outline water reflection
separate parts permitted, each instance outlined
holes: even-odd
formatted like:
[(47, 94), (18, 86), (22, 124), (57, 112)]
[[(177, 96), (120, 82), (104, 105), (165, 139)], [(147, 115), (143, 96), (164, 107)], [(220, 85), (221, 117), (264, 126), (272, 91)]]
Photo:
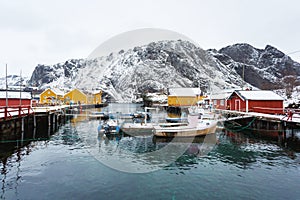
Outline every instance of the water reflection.
[[(205, 137), (195, 137), (191, 143), (191, 138), (161, 138), (150, 135), (136, 136), (132, 137), (123, 133), (115, 135), (110, 135), (100, 134), (97, 132), (98, 120), (88, 120), (83, 117), (78, 120), (73, 120), (59, 128), (55, 134), (49, 137), (45, 137), (45, 132), (36, 132), (34, 138), (39, 140), (43, 139), (46, 142), (51, 141), (53, 145), (66, 145), (72, 148), (85, 149), (102, 162), (104, 160), (108, 166), (113, 165), (122, 165), (123, 160), (128, 166), (141, 168), (146, 167), (153, 169), (160, 169), (168, 166), (191, 167), (198, 164), (204, 160), (215, 160), (241, 168), (246, 169), (258, 163), (269, 166), (278, 164), (279, 160), (284, 160), (287, 164), (292, 162), (286, 162), (286, 159), (292, 159), (297, 160), (297, 151), (299, 147), (299, 141), (298, 137), (288, 137), (286, 143), (282, 144), (275, 140), (268, 140), (245, 133), (235, 133), (227, 131), (223, 132), (218, 132)], [(28, 156), (35, 143), (30, 142), (34, 137), (25, 137), (22, 142), (18, 140), (13, 143), (5, 143), (0, 145), (0, 152), (2, 167), (2, 174), (5, 175), (7, 162), (14, 155), (20, 155), (19, 150), (25, 148)], [(178, 152), (182, 152), (179, 157)], [(136, 166), (131, 163), (137, 164)]]
[[(71, 152), (69, 156), (75, 158), (70, 165), (77, 165), (81, 158), (76, 156), (73, 150), (78, 149), (88, 152), (97, 159), (108, 166), (123, 167), (124, 171), (141, 173), (145, 171), (163, 169), (159, 174), (168, 173), (166, 176), (173, 173), (189, 174), (185, 172), (201, 174), (201, 170), (211, 168), (217, 169), (227, 166), (233, 171), (254, 171), (264, 169), (276, 174), (276, 169), (287, 169), (292, 168), (299, 169), (300, 164), (299, 153), (300, 142), (299, 141), (299, 132), (296, 130), (287, 132), (287, 139), (283, 143), (277, 139), (271, 138), (265, 138), (255, 134), (244, 132), (237, 133), (225, 131), (225, 132), (220, 131), (207, 137), (196, 137), (192, 142), (186, 138), (158, 138), (151, 135), (143, 136), (129, 136), (125, 134), (111, 135), (98, 134), (97, 127), (100, 121), (96, 120), (89, 120), (83, 116), (77, 116), (76, 120), (72, 120), (59, 128), (57, 132), (49, 134), (48, 129), (41, 129), (27, 133), (15, 141), (0, 144), (0, 160), (2, 187), (1, 199), (7, 197), (7, 192), (14, 193), (21, 199), (19, 187), (27, 182), (29, 176), (25, 177), (24, 166), (24, 160), (33, 158), (32, 151), (36, 155), (44, 155), (54, 146), (60, 148), (55, 148), (56, 155), (65, 155)], [(47, 158), (36, 156), (44, 162), (58, 163), (57, 165), (65, 166), (65, 163), (50, 154)], [(36, 173), (27, 166), (27, 173), (33, 173), (29, 178), (39, 178), (39, 173)], [(39, 161), (34, 170), (39, 170), (43, 167)], [(104, 168), (101, 164), (95, 168)], [(180, 156), (176, 153), (183, 151)], [(85, 163), (84, 166), (87, 166), (91, 163)], [(37, 164), (33, 162), (32, 165)]]
[[(220, 142), (218, 146), (213, 153), (221, 162), (232, 164), (240, 168), (250, 168), (254, 165), (262, 165), (268, 168), (271, 166), (276, 166), (281, 165), (286, 166), (295, 164), (295, 160), (294, 162), (293, 159), (298, 159), (296, 155), (297, 154), (296, 149), (292, 149), (288, 143), (282, 143), (272, 137), (270, 138), (264, 137), (263, 139), (252, 134), (249, 135), (249, 132), (241, 132), (235, 133), (228, 131), (221, 133), (219, 138)], [(287, 138), (288, 141), (292, 138)], [(295, 141), (299, 141), (297, 138)], [(297, 160), (296, 163), (300, 163)]]

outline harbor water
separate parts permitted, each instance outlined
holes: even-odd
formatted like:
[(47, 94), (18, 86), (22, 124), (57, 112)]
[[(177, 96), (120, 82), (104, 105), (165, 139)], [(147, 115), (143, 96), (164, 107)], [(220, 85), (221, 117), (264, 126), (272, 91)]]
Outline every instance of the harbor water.
[[(89, 120), (87, 116), (78, 115), (73, 117), (67, 123), (59, 127), (58, 131), (49, 134), (47, 129), (36, 132), (34, 138), (24, 138), (13, 141), (8, 141), (0, 143), (1, 169), (1, 184), (0, 199), (7, 199), (269, 199), (300, 199), (300, 150), (299, 133), (295, 131), (295, 137), (285, 142), (266, 138), (242, 132), (238, 133), (220, 130), (208, 137), (197, 138), (192, 141), (182, 138), (171, 140), (153, 137), (151, 133), (138, 136), (132, 136), (121, 133), (115, 136), (99, 134), (97, 130), (100, 120)], [(120, 105), (116, 104), (107, 107), (122, 112), (131, 112), (140, 108), (135, 105)]]

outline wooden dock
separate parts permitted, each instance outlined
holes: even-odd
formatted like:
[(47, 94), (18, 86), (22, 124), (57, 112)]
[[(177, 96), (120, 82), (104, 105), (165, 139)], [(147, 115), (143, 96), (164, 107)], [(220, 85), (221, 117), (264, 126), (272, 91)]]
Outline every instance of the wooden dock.
[(294, 137), (295, 130), (300, 129), (300, 115), (295, 114), (291, 120), (285, 115), (276, 115), (259, 113), (251, 112), (243, 112), (227, 110), (216, 110), (216, 112), (221, 114), (224, 118), (223, 122), (224, 126), (227, 131), (236, 132), (245, 132), (243, 131), (249, 132), (254, 135), (258, 135), (261, 137), (266, 137), (280, 140), (285, 141), (287, 137), (287, 134), (292, 134), (289, 136)]
[(260, 113), (252, 112), (242, 112), (238, 111), (226, 110), (216, 109), (216, 112), (221, 114), (226, 117), (227, 117), (226, 121), (241, 118), (250, 117), (254, 117), (267, 120), (282, 122), (287, 122), (292, 124), (296, 124), (300, 125), (300, 115), (296, 113), (294, 114), (292, 119), (288, 120), (287, 121), (288, 117), (285, 115), (277, 115)]
[[(0, 143), (7, 141), (13, 141), (17, 139), (21, 139), (26, 135), (41, 131), (43, 132), (47, 132), (49, 136), (56, 131), (61, 124), (63, 124), (75, 114), (79, 113), (83, 110), (100, 106), (90, 105), (61, 105), (59, 106), (48, 106), (40, 107), (20, 106), (0, 107)], [(100, 105), (103, 107), (104, 105)]]

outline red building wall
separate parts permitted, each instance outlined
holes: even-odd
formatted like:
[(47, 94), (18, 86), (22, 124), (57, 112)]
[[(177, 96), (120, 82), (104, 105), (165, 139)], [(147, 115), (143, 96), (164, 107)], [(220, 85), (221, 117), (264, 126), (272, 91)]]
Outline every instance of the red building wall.
[[(19, 106), (20, 104), (20, 99), (8, 99), (8, 106)], [(31, 99), (22, 99), (21, 104), (23, 106), (30, 106), (31, 104)], [(6, 99), (0, 99), (0, 106), (6, 106)]]
[(235, 94), (234, 94), (231, 99), (227, 100), (229, 101), (227, 102), (230, 107), (230, 110), (233, 110), (245, 112), (246, 110), (246, 101), (243, 101), (240, 97)]
[(283, 101), (277, 100), (249, 100), (248, 104), (249, 112), (256, 112), (270, 114), (283, 114)]
[[(283, 101), (281, 100), (248, 100), (248, 112), (254, 112), (270, 114), (282, 114), (284, 113), (283, 106)], [(245, 112), (246, 110), (246, 101), (244, 101), (236, 95), (233, 95), (231, 99), (227, 100), (229, 101), (227, 102), (230, 107), (230, 110), (233, 110)], [(238, 101), (240, 102), (239, 109), (235, 102)]]
[(224, 105), (221, 105), (221, 101), (223, 101), (220, 99), (216, 99), (212, 100), (213, 104), (216, 109), (221, 109), (225, 110), (226, 108), (226, 104), (227, 106), (226, 102), (227, 103), (226, 100), (223, 100), (224, 103), (222, 104)]

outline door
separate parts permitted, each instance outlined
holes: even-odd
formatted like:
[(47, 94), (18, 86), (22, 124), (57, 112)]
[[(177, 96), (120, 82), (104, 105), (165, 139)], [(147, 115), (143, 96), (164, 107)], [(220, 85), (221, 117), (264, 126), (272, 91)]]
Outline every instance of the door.
[(235, 101), (235, 109), (236, 111), (240, 111), (240, 101), (241, 100), (237, 99)]

